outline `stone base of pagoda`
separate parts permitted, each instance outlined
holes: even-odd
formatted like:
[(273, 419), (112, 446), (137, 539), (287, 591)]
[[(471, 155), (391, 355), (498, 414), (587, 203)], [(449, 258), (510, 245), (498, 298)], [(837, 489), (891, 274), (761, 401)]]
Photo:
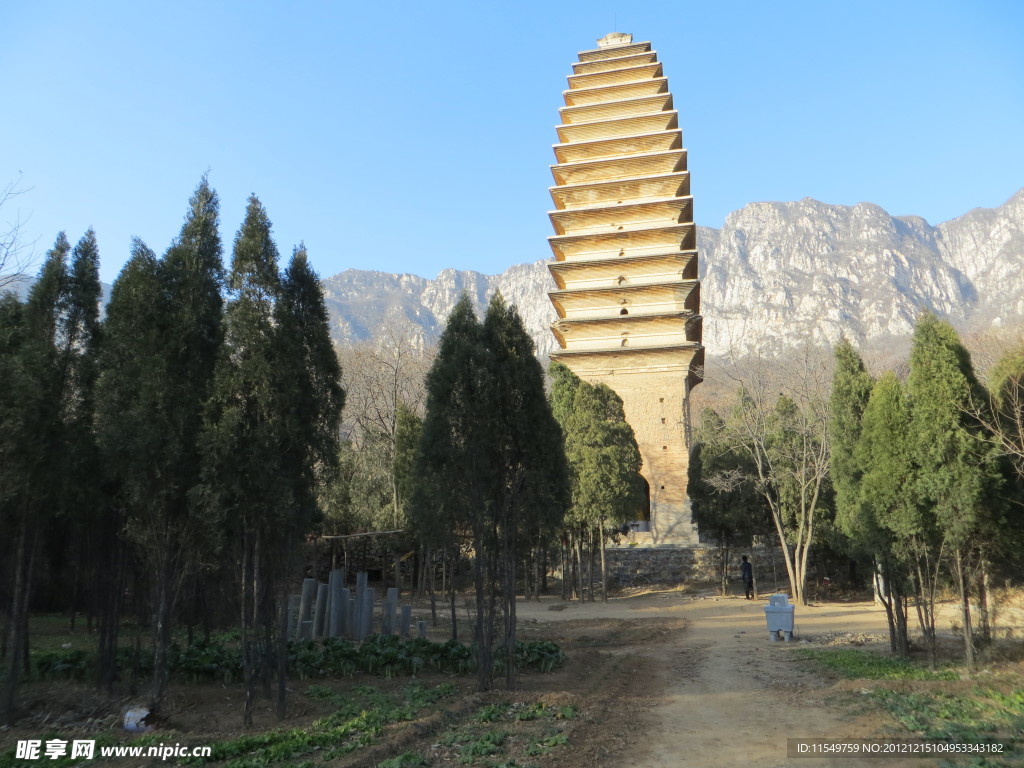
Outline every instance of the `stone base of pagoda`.
[(649, 540), (645, 535), (642, 544), (637, 538), (635, 546), (674, 547), (699, 545), (696, 529), (692, 522), (686, 490), (688, 477), (688, 392), (693, 380), (692, 362), (699, 349), (690, 349), (641, 354), (637, 351), (633, 368), (599, 368), (600, 360), (609, 360), (605, 355), (575, 355), (555, 352), (552, 357), (566, 365), (583, 379), (593, 384), (606, 383), (622, 400), (626, 419), (633, 428), (643, 463), (640, 473), (648, 484), (650, 501)]

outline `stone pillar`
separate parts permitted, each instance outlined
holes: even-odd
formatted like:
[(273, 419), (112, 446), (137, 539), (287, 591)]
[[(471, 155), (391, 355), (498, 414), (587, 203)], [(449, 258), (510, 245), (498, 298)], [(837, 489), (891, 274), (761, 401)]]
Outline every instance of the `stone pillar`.
[(329, 576), (328, 586), (330, 595), (329, 606), (328, 637), (339, 637), (343, 631), (343, 618), (347, 601), (342, 596), (348, 591), (344, 589), (344, 569), (333, 569)]
[(395, 622), (399, 592), (397, 588), (388, 588), (385, 601), (382, 612), (382, 634), (387, 635), (393, 634), (395, 630)]
[(401, 608), (401, 613), (399, 629), (400, 635), (403, 639), (409, 637), (411, 618), (412, 606), (408, 605), (403, 605)]
[(319, 638), (323, 637), (326, 617), (327, 616), (328, 586), (326, 583), (319, 583), (317, 590), (317, 596), (314, 617), (314, 623), (313, 634), (314, 638)]
[(361, 624), (359, 641), (364, 640), (368, 635), (372, 633), (372, 628), (374, 615), (375, 595), (375, 589), (367, 587), (364, 591), (364, 595), (363, 604), (361, 610)]

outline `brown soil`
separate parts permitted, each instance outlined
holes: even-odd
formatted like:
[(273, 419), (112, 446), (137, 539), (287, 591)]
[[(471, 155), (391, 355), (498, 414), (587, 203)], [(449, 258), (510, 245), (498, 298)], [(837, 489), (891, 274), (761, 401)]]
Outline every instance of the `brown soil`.
[[(566, 603), (554, 597), (519, 605), (520, 639), (551, 639), (568, 653), (568, 662), (554, 674), (522, 674), (518, 690), (475, 694), (473, 679), (430, 673), (419, 678), (427, 685), (454, 681), (460, 692), (415, 722), (390, 726), (373, 746), (328, 762), (309, 754), (315, 765), (369, 768), (405, 752), (419, 752), (434, 766), (457, 766), (466, 762), (465, 744), (488, 730), (502, 729), (508, 735), (502, 752), (494, 757), (476, 757), (473, 764), (569, 768), (713, 766), (841, 766), (851, 768), (878, 762), (848, 758), (829, 760), (787, 758), (787, 738), (826, 738), (899, 736), (890, 721), (869, 706), (850, 685), (817, 672), (792, 651), (808, 641), (886, 647), (884, 614), (865, 602), (796, 608), (798, 643), (770, 642), (764, 627), (763, 601), (695, 596), (681, 591), (664, 591), (613, 599), (606, 603)], [(0, 754), (20, 738), (90, 738), (92, 734), (117, 731), (121, 711), (129, 700), (98, 696), (85, 687), (53, 683), (28, 686), (26, 698), (33, 713), (12, 729), (0, 732)], [(242, 696), (238, 686), (199, 685), (174, 688), (160, 729), (167, 743), (197, 745), (239, 737)], [(295, 682), (286, 728), (300, 728), (333, 711), (330, 704), (304, 695), (312, 682), (343, 692), (356, 685), (372, 685), (384, 691), (397, 691), (409, 681), (361, 676), (352, 680)], [(541, 701), (549, 714), (570, 705), (579, 713), (566, 718), (517, 719), (516, 714)], [(267, 704), (257, 712), (256, 730), (281, 727)], [(568, 740), (540, 755), (535, 745), (557, 733)], [(500, 722), (480, 723), (479, 712), (487, 705), (496, 705)], [(886, 760), (886, 766), (929, 766), (927, 760)], [(124, 758), (116, 765), (140, 764)]]

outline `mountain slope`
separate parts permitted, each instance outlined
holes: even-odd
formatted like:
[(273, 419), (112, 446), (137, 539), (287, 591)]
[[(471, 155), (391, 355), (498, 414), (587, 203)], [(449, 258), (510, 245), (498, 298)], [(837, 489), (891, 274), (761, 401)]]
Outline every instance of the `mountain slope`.
[[(722, 230), (699, 227), (705, 344), (711, 357), (731, 357), (759, 348), (773, 353), (808, 339), (829, 344), (844, 334), (856, 342), (909, 334), (921, 309), (932, 310), (965, 330), (1024, 321), (1024, 190), (1020, 191), (999, 208), (975, 210), (934, 227), (919, 217), (894, 217), (870, 202), (844, 207), (811, 200), (753, 203), (729, 215)], [(433, 281), (414, 276), (350, 270), (324, 280), (336, 338), (343, 343), (368, 338), (384, 324), (408, 323), (423, 342), (435, 338), (462, 291), (468, 291), (481, 311), (496, 289), (517, 306), (542, 355), (556, 344), (547, 326), (556, 318), (545, 293), (554, 287), (543, 261), (513, 266), (495, 277), (469, 271), (443, 270)]]

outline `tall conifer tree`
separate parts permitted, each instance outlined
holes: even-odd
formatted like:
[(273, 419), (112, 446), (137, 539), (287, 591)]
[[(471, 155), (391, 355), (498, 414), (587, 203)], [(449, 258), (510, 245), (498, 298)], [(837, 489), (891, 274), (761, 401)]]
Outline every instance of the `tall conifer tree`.
[[(64, 529), (49, 524), (68, 516), (77, 494), (76, 479), (86, 481), (77, 463), (80, 453), (88, 450), (91, 441), (92, 363), (98, 331), (98, 255), (94, 236), (90, 230), (76, 247), (73, 271), (69, 274), (68, 257), (72, 247), (62, 232), (48, 254), (21, 316), (21, 329), (12, 372), (16, 373), (18, 418), (3, 427), (15, 436), (17, 450), (6, 457), (5, 501), (16, 538), (10, 563), (11, 605), (9, 616), (7, 677), (0, 701), (0, 715), (7, 721), (13, 720), (16, 689), (28, 641), (28, 612), (39, 551), (44, 538)], [(16, 313), (9, 307), (8, 316)]]
[(168, 683), (167, 660), (175, 610), (185, 578), (196, 565), (196, 558), (211, 547), (214, 530), (192, 495), (202, 476), (199, 438), (221, 343), (222, 273), (218, 198), (204, 176), (191, 199), (180, 234), (160, 261), (139, 240), (133, 245), (133, 257), (120, 276), (111, 300), (108, 347), (101, 383), (101, 431), (113, 482), (121, 488), (129, 539), (151, 565), (153, 577), (154, 674), (151, 691), (152, 707), (159, 708)]
[(259, 199), (251, 195), (243, 223), (235, 239), (232, 263), (228, 279), (230, 297), (225, 316), (225, 343), (218, 363), (205, 440), (204, 495), (211, 509), (225, 518), (240, 569), (242, 646), (246, 693), (244, 723), (251, 726), (257, 686), (261, 683), (268, 695), (275, 666), (277, 585), (283, 563), (280, 551), (289, 527), (289, 514), (295, 507), (297, 488), (286, 467), (286, 422), (281, 411), (281, 393), (287, 390), (281, 352), (274, 309), (283, 292), (278, 271), (278, 250), (272, 238), (270, 221)]
[(564, 365), (555, 362), (551, 367), (553, 382), (550, 399), (565, 439), (565, 450), (571, 481), (571, 501), (566, 518), (573, 538), (579, 543), (585, 542), (600, 551), (602, 598), (606, 600), (605, 538), (613, 531), (636, 515), (644, 500), (643, 480), (639, 473), (642, 461), (632, 427), (626, 421), (621, 398), (605, 384), (592, 385), (579, 379)]
[(280, 297), (275, 306), (278, 360), (276, 364), (279, 384), (276, 418), (281, 419), (282, 449), (281, 455), (282, 471), (293, 487), (286, 498), (290, 505), (283, 519), (279, 546), (275, 554), (278, 560), (277, 579), (282, 591), (279, 597), (281, 615), (278, 630), (278, 717), (284, 717), (287, 667), (287, 598), (288, 578), (292, 573), (297, 542), (311, 529), (319, 514), (317, 498), (338, 469), (340, 419), (345, 396), (340, 384), (341, 371), (330, 336), (328, 316), (320, 280), (310, 266), (305, 247), (300, 245), (294, 252), (282, 279)]
[[(874, 385), (857, 430), (858, 436), (850, 464), (857, 477), (856, 494), (837, 516), (844, 533), (861, 548), (873, 556), (880, 584), (877, 591), (885, 607), (889, 626), (891, 650), (903, 658), (910, 654), (907, 621), (907, 575), (914, 572), (914, 558), (931, 539), (927, 518), (914, 499), (915, 470), (912, 446), (909, 439), (910, 415), (902, 385), (892, 373), (887, 373)], [(923, 589), (928, 585), (915, 580), (918, 589), (916, 600), (919, 621), (929, 648), (934, 646), (934, 596)], [(840, 439), (840, 434), (834, 432), (834, 439)]]
[(114, 681), (127, 553), (123, 533), (130, 518), (133, 522), (129, 537), (147, 539), (140, 522), (160, 503), (164, 493), (158, 468), (164, 447), (164, 425), (160, 415), (166, 385), (163, 351), (164, 296), (158, 261), (154, 253), (137, 238), (132, 243), (131, 256), (114, 283), (104, 325), (105, 339), (99, 362), (97, 389), (97, 437), (110, 501), (97, 520), (97, 555), (107, 563), (95, 573), (98, 608), (99, 684), (109, 687)]
[(965, 661), (970, 670), (974, 665), (974, 649), (969, 594), (970, 561), (991, 529), (993, 507), (989, 496), (998, 480), (990, 443), (971, 413), (981, 407), (981, 394), (968, 355), (951, 326), (928, 312), (917, 321), (911, 355), (908, 388), (911, 405), (910, 433), (914, 444), (914, 458), (919, 469), (916, 486), (919, 502), (932, 510), (941, 545), (948, 549), (951, 556), (954, 577), (961, 599)]
[[(416, 531), (433, 543), (453, 549), (461, 536), (471, 541), (474, 554), (473, 576), (477, 600), (475, 633), (478, 655), (478, 688), (490, 689), (499, 597), (504, 621), (502, 643), (508, 666), (514, 666), (515, 620), (515, 586), (518, 555), (529, 533), (562, 513), (567, 496), (566, 471), (560, 432), (544, 397), (542, 374), (518, 314), (497, 295), (491, 302), (483, 325), (477, 320), (468, 296), (463, 294), (450, 316), (427, 380), (427, 405), (418, 457), (412, 519)], [(507, 684), (514, 687), (514, 669), (507, 673)]]
[[(492, 445), (491, 374), (482, 327), (475, 314), (469, 296), (464, 293), (452, 311), (439, 341), (438, 352), (426, 380), (427, 400), (416, 473), (418, 480), (411, 512), (412, 525), (420, 537), (448, 552), (449, 561), (457, 556), (460, 542), (467, 540), (489, 552), (494, 550), (493, 537), (487, 536), (486, 516), (493, 514), (493, 493), (491, 487), (497, 472)], [(493, 561), (485, 558), (474, 558), (473, 576), (477, 597), (475, 633), (481, 655), (478, 666), (478, 685), (482, 691), (490, 688), (491, 638), (486, 631), (487, 607), (493, 608), (493, 597), (488, 598), (485, 586), (495, 583), (489, 567)], [(454, 586), (449, 593), (453, 619), (453, 635), (456, 610)]]
[(517, 568), (529, 542), (542, 530), (551, 530), (561, 519), (568, 505), (569, 493), (568, 473), (562, 434), (545, 395), (542, 369), (534, 354), (534, 346), (517, 311), (498, 293), (490, 301), (483, 325), (484, 339), (490, 354), (492, 389), (487, 393), (491, 401), (496, 475), (493, 524), (497, 530), (496, 552), (503, 625), (503, 648), (506, 664), (506, 687), (515, 689), (516, 606)]
[(834, 350), (835, 366), (832, 381), (829, 420), (829, 433), (831, 444), (830, 476), (834, 490), (837, 522), (845, 530), (855, 523), (846, 524), (847, 519), (856, 517), (859, 504), (859, 482), (862, 470), (854, 455), (861, 430), (861, 421), (871, 393), (872, 380), (866, 369), (860, 356), (847, 339), (842, 338)]

